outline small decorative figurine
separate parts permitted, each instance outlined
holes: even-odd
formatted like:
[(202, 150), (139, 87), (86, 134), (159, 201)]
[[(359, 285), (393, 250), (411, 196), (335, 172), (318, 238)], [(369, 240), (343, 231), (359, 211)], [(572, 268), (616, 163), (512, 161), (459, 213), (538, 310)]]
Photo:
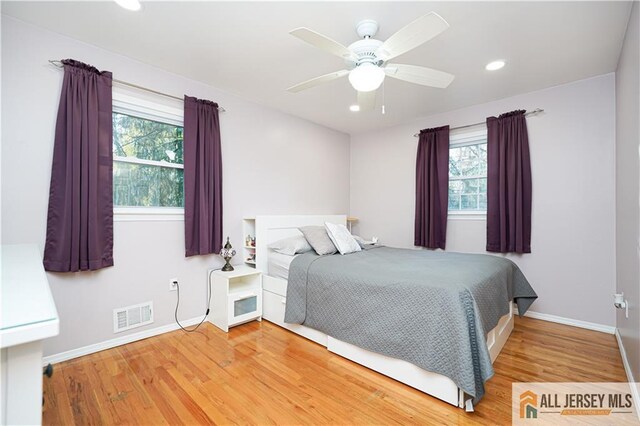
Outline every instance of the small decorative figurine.
[(223, 266), (221, 270), (226, 272), (229, 271), (233, 271), (234, 269), (232, 265), (229, 262), (236, 253), (235, 248), (234, 250), (230, 242), (228, 236), (226, 243), (222, 249), (220, 255), (226, 262), (224, 266)]

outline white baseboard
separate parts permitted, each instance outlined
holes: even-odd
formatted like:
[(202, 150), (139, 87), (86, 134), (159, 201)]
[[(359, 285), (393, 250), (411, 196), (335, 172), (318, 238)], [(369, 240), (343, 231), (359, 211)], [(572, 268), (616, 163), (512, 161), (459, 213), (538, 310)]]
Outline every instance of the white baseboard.
[[(50, 363), (53, 364), (90, 354), (140, 340), (180, 329), (177, 323), (173, 323), (162, 326), (130, 334), (90, 345), (48, 356), (43, 357), (43, 365), (45, 366)], [(199, 317), (181, 321), (181, 324), (185, 327), (194, 325), (198, 323), (202, 320), (202, 316)]]
[(619, 348), (623, 363), (624, 367), (631, 390), (632, 396), (633, 394), (634, 403), (639, 420), (640, 418), (640, 384), (636, 383), (631, 369), (628, 360), (624, 346), (618, 329), (616, 329), (615, 334)]
[(615, 334), (616, 330), (616, 327), (610, 326), (594, 323), (562, 317), (554, 315), (541, 313), (537, 312), (529, 311), (524, 315), (527, 317), (543, 320), (586, 329), (602, 332), (610, 334)]
[[(176, 323), (170, 324), (126, 335), (105, 341), (64, 352), (47, 356), (43, 358), (43, 365), (53, 364), (90, 354), (154, 336), (179, 329)], [(566, 318), (548, 314), (529, 311), (524, 315), (533, 318), (592, 330), (612, 334), (616, 333), (615, 327)], [(202, 318), (198, 317), (182, 321), (183, 326), (191, 326), (200, 322)]]

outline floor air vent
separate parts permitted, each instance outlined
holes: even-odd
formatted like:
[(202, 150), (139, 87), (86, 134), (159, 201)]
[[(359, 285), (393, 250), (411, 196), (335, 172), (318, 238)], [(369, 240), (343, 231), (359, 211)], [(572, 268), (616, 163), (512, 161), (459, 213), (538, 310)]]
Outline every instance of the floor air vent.
[(120, 308), (114, 309), (113, 313), (114, 317), (114, 333), (116, 333), (149, 324), (153, 322), (153, 302), (147, 302), (141, 304)]

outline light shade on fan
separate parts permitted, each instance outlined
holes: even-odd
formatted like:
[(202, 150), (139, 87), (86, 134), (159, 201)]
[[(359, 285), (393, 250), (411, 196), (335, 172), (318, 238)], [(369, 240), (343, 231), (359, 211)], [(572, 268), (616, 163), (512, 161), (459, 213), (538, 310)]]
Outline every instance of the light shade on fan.
[(370, 63), (365, 62), (350, 71), (349, 76), (349, 80), (354, 89), (360, 92), (369, 92), (378, 89), (382, 83), (385, 77), (385, 73), (383, 69)]

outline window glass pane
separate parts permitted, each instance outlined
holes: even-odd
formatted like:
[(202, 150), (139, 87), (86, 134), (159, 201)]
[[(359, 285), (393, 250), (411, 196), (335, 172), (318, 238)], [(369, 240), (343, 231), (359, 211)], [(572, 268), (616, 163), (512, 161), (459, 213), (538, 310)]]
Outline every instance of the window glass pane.
[(486, 176), (487, 174), (487, 162), (486, 158), (482, 159), (481, 159), (478, 166), (478, 171), (477, 176)]
[(487, 159), (486, 140), (476, 144), (463, 146), (454, 147), (450, 149), (449, 166), (449, 210), (459, 210), (486, 211), (486, 189)]
[(448, 202), (448, 209), (451, 210), (460, 210), (460, 199), (459, 195), (449, 193)]
[(474, 194), (478, 193), (479, 185), (479, 180), (477, 179), (467, 179), (463, 181), (464, 183), (464, 189), (463, 193), (468, 194)]
[(471, 146), (463, 147), (463, 155), (460, 161), (459, 168), (461, 169), (462, 175), (467, 176), (478, 176), (481, 172), (481, 168), (482, 158), (477, 154), (479, 154), (477, 145), (473, 145)]
[(461, 148), (451, 148), (449, 154), (449, 176), (461, 176), (461, 171), (458, 167), (458, 163), (460, 162)]
[(114, 161), (113, 173), (114, 201), (114, 206), (159, 207), (184, 207), (183, 182), (183, 170), (176, 168), (153, 166)]
[(458, 194), (463, 192), (464, 188), (464, 181), (460, 180), (453, 180), (449, 181), (449, 194)]
[(486, 211), (487, 207), (487, 198), (486, 194), (481, 194), (479, 200), (479, 206), (480, 210), (482, 210)]
[(462, 195), (461, 196), (461, 209), (464, 210), (477, 210), (478, 196), (475, 194), (464, 194)]
[(113, 112), (113, 155), (124, 157), (132, 157), (147, 160), (162, 161), (173, 163), (183, 164), (183, 127), (154, 121)]
[(487, 179), (485, 178), (481, 178), (480, 180), (479, 178), (480, 193), (485, 193), (486, 195), (487, 189)]

